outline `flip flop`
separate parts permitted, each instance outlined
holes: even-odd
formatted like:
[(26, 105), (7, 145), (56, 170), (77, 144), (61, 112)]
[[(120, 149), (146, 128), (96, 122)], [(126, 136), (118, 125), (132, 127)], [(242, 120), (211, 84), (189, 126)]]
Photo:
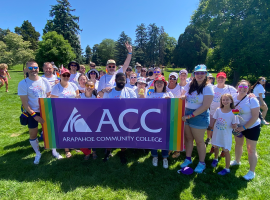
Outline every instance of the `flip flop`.
[(181, 174), (180, 173), (187, 175), (191, 175), (193, 173), (193, 169), (189, 167), (184, 167), (186, 168), (183, 168), (177, 171), (177, 173)]
[(180, 156), (180, 152), (176, 151), (175, 151), (172, 156), (172, 158), (178, 158)]

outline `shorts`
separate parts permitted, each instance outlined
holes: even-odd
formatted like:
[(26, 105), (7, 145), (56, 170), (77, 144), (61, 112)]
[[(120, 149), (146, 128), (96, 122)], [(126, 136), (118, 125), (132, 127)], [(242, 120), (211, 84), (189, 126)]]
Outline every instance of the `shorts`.
[(250, 129), (245, 130), (241, 133), (248, 139), (254, 141), (258, 141), (260, 135), (261, 127), (262, 126), (258, 125)]
[(262, 106), (264, 105), (262, 104), (265, 103), (263, 99), (263, 102), (260, 100), (260, 97), (257, 97), (257, 98), (261, 107)]
[[(190, 119), (186, 119), (185, 125), (187, 125), (193, 128), (200, 129), (207, 129), (210, 123), (210, 113), (208, 108), (207, 110), (199, 115), (194, 117)], [(193, 113), (196, 109), (193, 109), (185, 108), (185, 115), (189, 115)]]
[[(33, 129), (38, 127), (38, 123), (28, 112), (28, 127), (29, 129)], [(40, 116), (40, 113), (36, 112), (37, 116)]]

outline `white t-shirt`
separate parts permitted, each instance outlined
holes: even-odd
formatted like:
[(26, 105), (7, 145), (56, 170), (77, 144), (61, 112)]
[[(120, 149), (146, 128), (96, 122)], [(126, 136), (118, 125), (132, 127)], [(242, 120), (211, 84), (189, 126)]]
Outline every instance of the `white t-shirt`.
[(33, 81), (28, 78), (25, 79), (19, 82), (18, 87), (18, 95), (20, 96), (27, 95), (28, 97), (28, 103), (32, 110), (36, 112), (40, 112), (39, 107), (39, 103), (38, 99), (41, 98), (47, 98), (47, 92), (48, 94), (51, 90), (51, 87), (47, 79), (40, 77), (39, 78), (37, 81)]
[(84, 88), (79, 85), (78, 84), (78, 89), (82, 91), (85, 91), (85, 88)]
[[(135, 89), (135, 93), (137, 97), (138, 99), (140, 95), (137, 93), (139, 93), (138, 88)], [(144, 97), (146, 98), (148, 90), (145, 88)]]
[(148, 96), (145, 98), (163, 98), (167, 97), (174, 98), (174, 95), (169, 91), (165, 93), (159, 93), (153, 92)]
[(99, 85), (99, 81), (97, 80), (96, 79), (95, 86), (96, 91), (97, 90)]
[(80, 96), (82, 99), (87, 98), (96, 98), (96, 96), (92, 94), (92, 96), (91, 97), (87, 97), (86, 98), (85, 93), (80, 93)]
[(238, 116), (234, 115), (232, 111), (231, 111), (228, 113), (223, 113), (219, 107), (215, 112), (213, 116), (214, 119), (216, 119), (216, 121), (214, 125), (213, 132), (212, 140), (211, 141), (212, 145), (215, 145), (219, 147), (222, 147), (230, 151), (231, 150), (232, 142), (232, 124), (239, 124), (239, 121)]
[(46, 79), (47, 79), (51, 87), (52, 90), (53, 86), (54, 88), (55, 82), (57, 79), (57, 75), (54, 75), (50, 78), (48, 78), (44, 75), (41, 76)]
[[(244, 125), (252, 118), (251, 109), (260, 107), (259, 102), (256, 98), (251, 98), (247, 96), (246, 97), (246, 98), (242, 100), (237, 100), (237, 95), (235, 95), (233, 99), (234, 99), (234, 103), (235, 105), (240, 101), (241, 101), (235, 108), (239, 110), (239, 115), (241, 118), (239, 118), (240, 122), (240, 126), (242, 126)], [(261, 121), (259, 117), (256, 122), (250, 127), (247, 129), (250, 129), (260, 124)], [(242, 121), (241, 117), (242, 118), (244, 119)]]
[(127, 87), (135, 91), (137, 88), (137, 86), (136, 85), (132, 85), (129, 83), (128, 83), (124, 86)]
[(103, 98), (137, 98), (136, 94), (135, 93), (132, 89), (125, 87), (120, 91), (115, 90), (115, 86), (110, 93), (106, 93), (106, 92), (104, 93)]
[(259, 94), (262, 93), (262, 98), (265, 98), (265, 91), (264, 87), (260, 84), (257, 84), (253, 91), (254, 95), (257, 97), (259, 97)]
[(75, 83), (77, 86), (78, 88), (79, 84), (78, 79), (81, 73), (76, 72), (76, 74), (70, 74), (70, 78), (69, 82)]
[(211, 84), (206, 85), (204, 88), (202, 93), (198, 95), (197, 92), (198, 91), (193, 91), (191, 95), (189, 93), (190, 83), (188, 83), (184, 88), (185, 92), (186, 90), (185, 96), (186, 94), (186, 102), (185, 107), (191, 109), (196, 109), (202, 106), (204, 97), (205, 95), (209, 95), (214, 96), (214, 93), (213, 88)]
[(116, 85), (115, 82), (115, 75), (120, 72), (124, 73), (123, 72), (123, 69), (121, 68), (115, 72), (114, 75), (105, 74), (105, 75), (100, 78), (98, 87), (97, 92), (99, 92), (103, 89), (107, 87), (114, 87)]
[(180, 98), (181, 96), (181, 94), (184, 89), (184, 87), (183, 87), (178, 84), (177, 84), (175, 88), (174, 89), (170, 89), (167, 85), (166, 90), (171, 92), (174, 96), (174, 98)]
[(76, 92), (78, 89), (77, 85), (72, 82), (69, 82), (67, 88), (63, 88), (60, 83), (56, 84), (53, 89), (51, 93), (52, 95), (57, 96), (59, 97), (57, 98), (75, 98), (76, 96)]
[(215, 112), (218, 107), (220, 107), (220, 99), (223, 94), (231, 94), (233, 97), (237, 92), (237, 91), (233, 86), (225, 85), (225, 87), (223, 88), (218, 88), (217, 85), (214, 85), (213, 87), (214, 93), (214, 97), (212, 102), (210, 106), (210, 114), (213, 115), (214, 115)]

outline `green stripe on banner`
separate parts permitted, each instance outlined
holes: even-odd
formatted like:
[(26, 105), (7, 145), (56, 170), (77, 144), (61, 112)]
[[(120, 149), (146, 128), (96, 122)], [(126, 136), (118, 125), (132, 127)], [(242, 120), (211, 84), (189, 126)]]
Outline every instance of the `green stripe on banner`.
[(170, 143), (169, 147), (171, 151), (173, 148), (174, 131), (174, 112), (173, 114), (174, 108), (174, 101), (173, 101), (174, 99), (173, 98), (169, 100), (171, 100), (170, 116)]
[(173, 119), (175, 119), (174, 124), (174, 131), (173, 144), (173, 148), (176, 149), (177, 149), (177, 133), (178, 129), (177, 131), (178, 121), (178, 110), (179, 100), (180, 99), (176, 98), (174, 100), (174, 106), (175, 104), (174, 109), (174, 114), (175, 118)]
[(51, 102), (51, 98), (48, 102), (49, 114), (50, 118), (49, 116), (50, 123), (51, 133), (52, 144), (52, 148), (56, 148), (55, 134), (54, 125), (53, 112)]
[(49, 110), (48, 101), (50, 100), (49, 98), (45, 98), (44, 100), (44, 104), (46, 117), (47, 125), (48, 137), (49, 143), (49, 147), (52, 148), (52, 144), (51, 133), (51, 128), (50, 121)]

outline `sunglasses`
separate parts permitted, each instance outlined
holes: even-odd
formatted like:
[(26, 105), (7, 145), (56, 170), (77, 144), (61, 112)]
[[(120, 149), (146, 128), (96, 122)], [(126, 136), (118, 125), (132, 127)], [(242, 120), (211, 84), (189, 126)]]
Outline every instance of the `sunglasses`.
[(205, 72), (195, 72), (195, 75), (205, 75), (207, 73)]
[(238, 88), (242, 88), (247, 89), (248, 87), (249, 86), (239, 85)]
[(90, 65), (90, 67), (96, 67), (94, 65)]
[(39, 68), (36, 66), (33, 67), (28, 67), (29, 71), (30, 70), (36, 69), (35, 70)]
[(138, 77), (130, 77), (130, 79), (134, 79)]
[(133, 70), (130, 69), (125, 70), (131, 72)]
[(267, 81), (264, 79), (260, 81), (265, 82)]
[(89, 73), (92, 75), (96, 75), (96, 73), (94, 72)]
[(115, 66), (108, 66), (108, 68), (115, 68)]
[(169, 78), (170, 80), (174, 80), (174, 81), (178, 79), (174, 78)]
[(85, 85), (88, 89), (89, 88), (93, 89), (94, 87), (94, 85), (90, 85), (86, 83)]
[(154, 71), (154, 73), (158, 73), (159, 75), (160, 71)]
[(73, 67), (75, 67), (73, 66), (77, 67), (77, 65), (69, 65)]
[(70, 74), (62, 74), (62, 77), (70, 77)]
[(147, 72), (145, 70), (141, 70), (141, 72)]

